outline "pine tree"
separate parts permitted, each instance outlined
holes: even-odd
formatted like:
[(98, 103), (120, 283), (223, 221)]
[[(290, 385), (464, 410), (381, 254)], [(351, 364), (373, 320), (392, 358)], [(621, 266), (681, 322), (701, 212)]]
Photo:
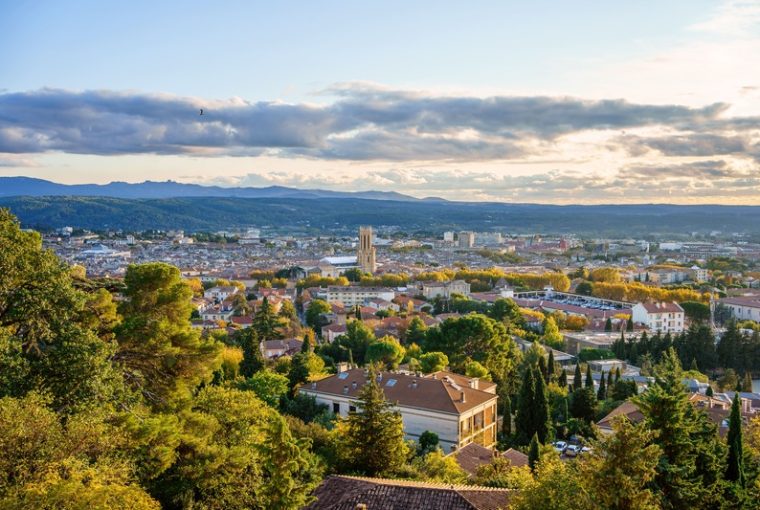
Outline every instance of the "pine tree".
[(713, 386), (708, 386), (706, 390), (705, 395), (709, 397), (712, 397), (714, 393), (712, 387)]
[(597, 395), (597, 400), (602, 401), (606, 399), (606, 387), (605, 382), (604, 371), (602, 371)]
[(263, 341), (282, 338), (282, 334), (280, 330), (282, 326), (282, 318), (277, 315), (270, 304), (267, 297), (264, 297), (260, 306), (254, 316), (252, 323), (251, 328), (255, 330), (259, 338)]
[(530, 468), (532, 472), (535, 472), (535, 468), (540, 459), (540, 446), (537, 434), (534, 434), (531, 440), (529, 450), (528, 459), (528, 463)]
[(590, 366), (588, 363), (587, 365), (585, 383), (585, 387), (593, 389), (594, 387), (594, 383)]
[(576, 364), (574, 376), (573, 386), (573, 390), (581, 389), (583, 386), (581, 371), (579, 364)]
[(405, 441), (402, 418), (399, 412), (395, 410), (393, 405), (386, 400), (382, 389), (377, 380), (376, 370), (370, 369), (367, 381), (359, 394), (359, 399), (355, 403), (357, 411), (348, 413), (344, 442), (346, 462), (350, 464), (350, 469), (368, 476), (395, 472), (406, 464), (409, 449)]

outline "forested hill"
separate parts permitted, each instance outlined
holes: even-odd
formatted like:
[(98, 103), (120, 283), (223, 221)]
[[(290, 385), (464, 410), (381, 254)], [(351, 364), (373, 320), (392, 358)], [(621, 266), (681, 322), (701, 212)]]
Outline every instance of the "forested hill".
[(361, 224), (380, 226), (396, 225), (406, 230), (422, 230), (438, 232), (450, 229), (471, 229), (481, 231), (497, 229), (520, 233), (574, 233), (583, 235), (644, 236), (649, 234), (682, 235), (698, 232), (720, 231), (726, 234), (737, 232), (760, 234), (760, 207), (743, 206), (609, 205), (598, 206), (478, 203), (453, 202), (372, 200), (351, 198), (319, 198), (307, 199), (277, 198), (193, 197), (154, 199), (131, 199), (100, 197), (22, 197), (0, 197), (0, 207), (6, 207), (19, 217), (24, 226), (44, 229), (68, 226), (96, 229), (110, 228), (132, 230), (158, 229), (217, 230), (248, 226), (300, 227), (306, 230), (334, 231), (342, 229), (352, 229)]

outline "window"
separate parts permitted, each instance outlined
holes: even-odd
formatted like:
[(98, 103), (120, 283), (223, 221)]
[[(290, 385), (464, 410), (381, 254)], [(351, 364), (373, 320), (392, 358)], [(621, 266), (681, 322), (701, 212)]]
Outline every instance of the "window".
[(340, 403), (333, 403), (333, 413), (337, 415), (338, 414), (340, 414)]
[(356, 412), (356, 407), (352, 405), (350, 405), (349, 408), (349, 412)]

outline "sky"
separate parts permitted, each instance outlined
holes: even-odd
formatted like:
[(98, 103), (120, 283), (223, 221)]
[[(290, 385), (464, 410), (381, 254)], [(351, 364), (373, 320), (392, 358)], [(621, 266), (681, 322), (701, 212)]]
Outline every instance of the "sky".
[(258, 2), (250, 1), (51, 1), (19, 2), (0, 0), (0, 176), (30, 176), (66, 183), (140, 182), (169, 180), (227, 186), (288, 186), (342, 190), (392, 190), (419, 197), (436, 196), (453, 200), (560, 203), (715, 203), (760, 205), (760, 1), (471, 1)]

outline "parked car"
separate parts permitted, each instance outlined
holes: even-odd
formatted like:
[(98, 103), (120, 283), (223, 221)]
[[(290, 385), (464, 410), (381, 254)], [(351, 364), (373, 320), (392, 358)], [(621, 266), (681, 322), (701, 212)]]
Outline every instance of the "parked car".
[(559, 452), (561, 454), (564, 452), (568, 445), (565, 441), (557, 441), (551, 444), (554, 447), (555, 451)]
[(575, 457), (581, 452), (582, 448), (580, 445), (576, 444), (572, 444), (568, 445), (564, 452), (565, 455), (569, 457)]
[(584, 454), (590, 453), (592, 452), (592, 448), (584, 446), (583, 446), (580, 451), (579, 453)]

